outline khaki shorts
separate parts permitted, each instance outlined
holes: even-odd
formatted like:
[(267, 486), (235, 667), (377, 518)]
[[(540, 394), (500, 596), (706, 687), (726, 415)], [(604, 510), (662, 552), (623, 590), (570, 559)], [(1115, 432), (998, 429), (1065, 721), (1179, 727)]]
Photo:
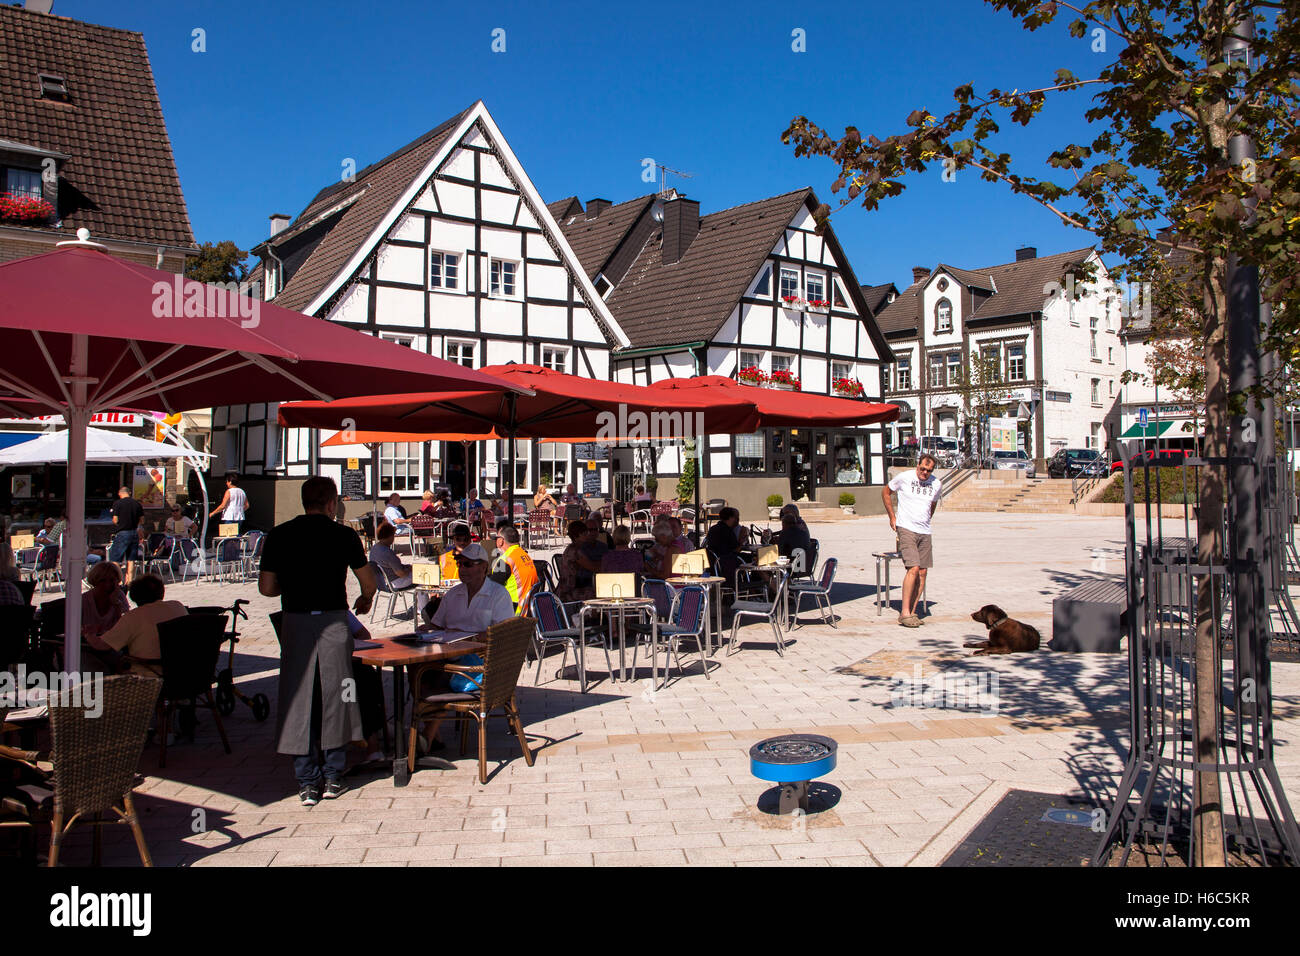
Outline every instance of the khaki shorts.
[(897, 532), (902, 560), (905, 567), (910, 569), (914, 567), (927, 568), (933, 567), (932, 536), (928, 534), (920, 534), (904, 528), (898, 527)]

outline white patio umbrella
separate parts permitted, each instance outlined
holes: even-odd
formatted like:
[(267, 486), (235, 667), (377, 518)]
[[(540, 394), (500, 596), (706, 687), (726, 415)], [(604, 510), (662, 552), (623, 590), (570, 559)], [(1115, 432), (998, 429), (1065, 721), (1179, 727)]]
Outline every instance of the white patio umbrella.
[[(173, 444), (163, 443), (87, 426), (85, 457), (86, 461), (125, 463), (198, 457), (209, 458), (210, 454), (186, 449)], [(69, 449), (69, 432), (65, 429), (55, 432), (47, 433), (0, 451), (0, 467), (24, 466), (46, 464), (67, 464)]]

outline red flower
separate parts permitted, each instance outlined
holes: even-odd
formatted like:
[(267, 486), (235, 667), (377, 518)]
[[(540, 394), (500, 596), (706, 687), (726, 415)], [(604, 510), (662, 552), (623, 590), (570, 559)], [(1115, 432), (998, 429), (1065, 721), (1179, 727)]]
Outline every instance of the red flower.
[(754, 366), (749, 366), (739, 370), (737, 374), (737, 379), (743, 381), (749, 381), (761, 384), (766, 381), (768, 377), (762, 369)]
[(7, 194), (0, 197), (0, 219), (15, 220), (21, 222), (40, 222), (49, 220), (54, 216), (55, 210), (52, 204), (45, 200), (21, 195)]

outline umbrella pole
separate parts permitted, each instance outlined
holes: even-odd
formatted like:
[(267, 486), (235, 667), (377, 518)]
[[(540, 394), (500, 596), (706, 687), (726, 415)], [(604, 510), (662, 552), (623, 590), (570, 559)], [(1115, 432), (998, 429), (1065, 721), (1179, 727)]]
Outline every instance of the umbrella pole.
[(696, 440), (696, 473), (694, 485), (694, 501), (695, 507), (694, 520), (696, 541), (695, 542), (697, 550), (701, 545), (700, 528), (700, 514), (703, 450), (704, 436), (698, 436)]
[(67, 500), (69, 524), (64, 540), (72, 544), (64, 546), (65, 640), (64, 673), (79, 673), (81, 669), (81, 584), (85, 560), (85, 544), (86, 431), (90, 418), (87, 402), (88, 336), (76, 334), (73, 338), (70, 383), (72, 400), (67, 407), (68, 440)]
[(515, 472), (515, 430), (511, 429), (508, 434), (509, 447), (508, 452), (508, 486), (506, 515), (510, 522), (514, 524), (514, 494), (513, 479)]
[(372, 481), (372, 534), (377, 536), (378, 528), (379, 461), (379, 443), (372, 443), (368, 446), (371, 451)]

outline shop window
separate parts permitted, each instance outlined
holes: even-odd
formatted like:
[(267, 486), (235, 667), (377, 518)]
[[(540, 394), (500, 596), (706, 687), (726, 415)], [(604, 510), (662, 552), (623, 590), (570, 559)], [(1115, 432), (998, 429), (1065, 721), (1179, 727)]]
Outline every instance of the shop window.
[(739, 473), (763, 472), (764, 468), (765, 455), (764, 450), (764, 436), (762, 431), (750, 434), (739, 434), (734, 437), (734, 472)]

